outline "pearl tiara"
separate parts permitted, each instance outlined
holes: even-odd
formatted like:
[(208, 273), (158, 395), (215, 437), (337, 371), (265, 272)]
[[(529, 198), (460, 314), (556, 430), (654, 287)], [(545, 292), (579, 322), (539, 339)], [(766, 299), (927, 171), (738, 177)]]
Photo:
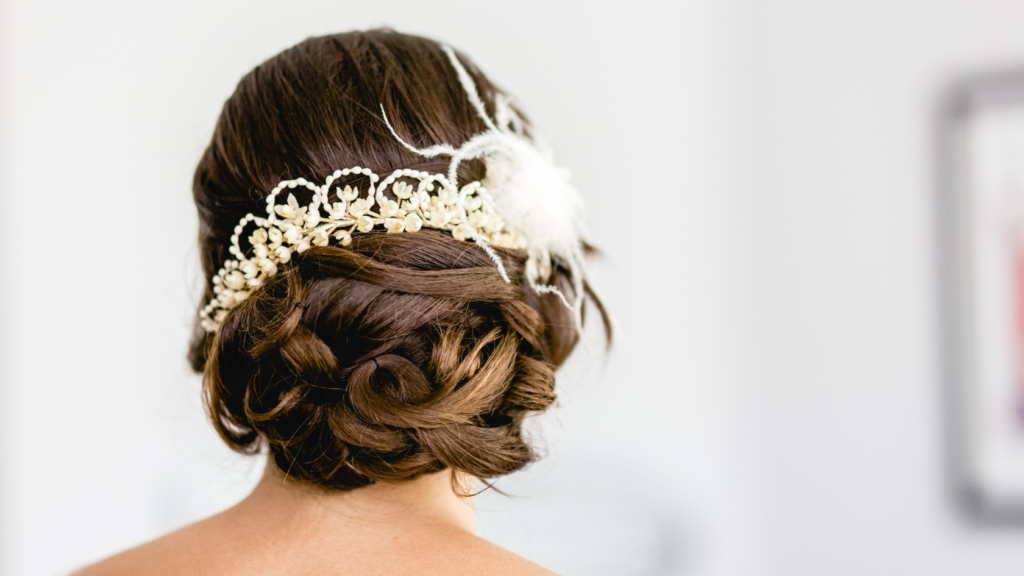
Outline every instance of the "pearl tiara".
[[(236, 259), (227, 261), (212, 279), (214, 298), (199, 312), (203, 327), (209, 331), (215, 331), (229, 312), (278, 271), (279, 266), (290, 262), (293, 253), (302, 253), (314, 246), (328, 246), (332, 238), (343, 248), (351, 243), (353, 233), (383, 228), (389, 233), (415, 232), (424, 227), (446, 231), (459, 240), (474, 241), (491, 256), (504, 280), (510, 281), (500, 257), (490, 246), (524, 249), (528, 246), (524, 237), (506, 230), (504, 221), (494, 210), (491, 197), (479, 181), (455, 189), (444, 175), (406, 169), (395, 171), (384, 180), (367, 168), (355, 167), (334, 171), (321, 187), (302, 178), (280, 182), (267, 197), (267, 218), (247, 214), (234, 229), (229, 250)], [(328, 202), (333, 181), (353, 174), (367, 177), (371, 184), (362, 198), (358, 187), (335, 187), (337, 202)], [(303, 187), (314, 193), (308, 206), (301, 206), (290, 191), (285, 203), (276, 203), (283, 191)], [(239, 241), (248, 227), (256, 227), (248, 238), (251, 249), (249, 257), (244, 254)], [(384, 196), (389, 187), (394, 200)], [(418, 181), (417, 186), (410, 185), (407, 181)]]
[[(554, 164), (549, 151), (540, 143), (524, 135), (523, 124), (504, 93), (495, 95), (495, 118), (490, 118), (469, 74), (450, 47), (442, 45), (472, 105), (488, 129), (456, 148), (446, 143), (422, 149), (410, 145), (398, 135), (381, 106), (382, 119), (395, 139), (406, 148), (422, 157), (450, 156), (448, 175), (405, 169), (395, 170), (383, 180), (369, 168), (355, 167), (337, 170), (320, 186), (303, 178), (281, 181), (267, 196), (267, 218), (248, 213), (234, 229), (229, 250), (232, 256), (212, 279), (214, 296), (200, 312), (201, 326), (214, 333), (233, 310), (292, 258), (314, 246), (349, 246), (353, 234), (383, 228), (389, 233), (415, 232), (425, 227), (445, 231), (458, 240), (474, 242), (490, 256), (506, 283), (510, 280), (500, 256), (492, 247), (526, 250), (525, 277), (536, 294), (556, 294), (574, 313), (576, 328), (582, 332), (582, 312), (587, 274), (583, 254), (583, 239), (586, 234), (583, 218), (583, 201), (568, 181), (568, 172)], [(456, 172), (460, 161), (483, 158), (486, 168), (486, 179), (459, 186)], [(567, 269), (574, 293), (572, 301), (558, 288), (548, 283), (556, 263)], [(357, 186), (334, 187), (335, 202), (330, 202), (331, 186), (338, 180), (354, 174), (370, 180), (364, 196)], [(290, 191), (285, 202), (277, 202), (282, 192), (300, 187), (312, 191), (312, 200), (303, 207)], [(240, 240), (248, 228), (255, 228), (248, 238), (252, 250), (242, 251)]]

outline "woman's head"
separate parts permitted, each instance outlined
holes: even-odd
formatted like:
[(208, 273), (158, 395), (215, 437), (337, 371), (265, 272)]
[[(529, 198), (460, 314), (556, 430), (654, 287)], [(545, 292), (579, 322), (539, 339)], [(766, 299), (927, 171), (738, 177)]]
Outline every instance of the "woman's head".
[[(505, 281), (484, 249), (441, 231), (424, 228), (414, 233), (390, 234), (377, 231), (353, 235), (350, 246), (317, 246), (297, 255), (229, 314), (213, 336), (197, 330), (189, 356), (195, 369), (203, 373), (207, 405), (218, 432), (236, 450), (253, 453), (266, 445), (278, 466), (290, 476), (331, 489), (349, 489), (379, 481), (398, 482), (449, 467), (485, 479), (519, 470), (534, 457), (521, 435), (522, 417), (550, 406), (555, 399), (553, 370), (564, 361), (579, 339), (572, 312), (554, 294), (538, 295), (525, 281), (526, 252), (510, 249), (500, 250), (510, 282)], [(200, 255), (208, 281), (229, 258), (230, 237), (241, 216), (264, 211), (267, 193), (280, 181), (299, 177), (319, 182), (342, 167), (363, 166), (385, 174), (400, 168), (445, 173), (448, 159), (427, 159), (408, 150), (391, 133), (379, 114), (382, 106), (398, 135), (414, 146), (425, 147), (444, 142), (458, 145), (486, 129), (441, 46), (429, 40), (382, 30), (312, 38), (263, 63), (242, 79), (220, 115), (212, 141), (195, 171), (194, 194), (200, 220)], [(493, 115), (500, 92), (462, 57), (488, 112)], [(461, 182), (485, 179), (484, 161), (461, 162), (457, 173)], [(567, 294), (574, 294), (567, 269), (556, 265), (551, 282)], [(338, 183), (364, 188), (370, 183), (355, 175)]]

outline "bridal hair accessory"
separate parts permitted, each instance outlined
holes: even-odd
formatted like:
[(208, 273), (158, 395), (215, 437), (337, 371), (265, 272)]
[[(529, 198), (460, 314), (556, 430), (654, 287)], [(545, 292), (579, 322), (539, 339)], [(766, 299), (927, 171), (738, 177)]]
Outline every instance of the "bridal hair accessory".
[[(353, 233), (383, 228), (389, 233), (415, 232), (424, 227), (445, 231), (460, 240), (476, 242), (492, 259), (505, 282), (511, 281), (500, 256), (491, 246), (527, 250), (525, 274), (530, 287), (538, 294), (556, 294), (573, 312), (577, 329), (581, 331), (586, 273), (583, 250), (583, 200), (568, 181), (568, 172), (554, 164), (549, 151), (524, 135), (523, 124), (504, 94), (496, 94), (495, 119), (489, 117), (472, 79), (450, 47), (442, 45), (471, 103), (487, 129), (456, 148), (446, 143), (420, 149), (409, 144), (398, 135), (381, 107), (383, 119), (394, 138), (406, 148), (423, 157), (450, 156), (448, 175), (405, 169), (395, 170), (383, 180), (369, 168), (355, 167), (334, 171), (321, 186), (301, 178), (281, 182), (268, 194), (266, 218), (247, 214), (234, 229), (229, 250), (235, 259), (228, 260), (213, 278), (213, 299), (199, 312), (202, 328), (215, 333), (228, 314), (293, 257), (313, 246), (350, 245)], [(457, 170), (460, 161), (482, 158), (486, 167), (486, 179), (458, 187)], [(567, 268), (574, 293), (572, 301), (549, 281), (556, 263)], [(331, 186), (337, 179), (359, 174), (370, 180), (364, 196), (357, 186), (334, 187), (335, 201), (330, 203)], [(302, 187), (314, 193), (307, 206), (303, 207), (290, 191), (285, 202), (278, 202), (283, 191)], [(240, 237), (250, 227), (256, 227), (248, 237), (251, 248), (248, 257), (241, 247)], [(389, 189), (393, 199), (384, 196)]]
[[(276, 274), (279, 266), (290, 261), (293, 253), (301, 253), (313, 246), (327, 246), (332, 238), (341, 246), (349, 245), (355, 232), (369, 232), (376, 228), (384, 228), (389, 233), (415, 232), (425, 227), (447, 231), (460, 240), (473, 240), (491, 255), (505, 281), (509, 279), (500, 257), (490, 246), (524, 249), (528, 245), (523, 237), (506, 231), (504, 221), (494, 211), (486, 191), (478, 181), (456, 189), (444, 175), (404, 169), (395, 171), (383, 180), (369, 169), (355, 167), (334, 171), (321, 187), (302, 178), (280, 182), (267, 197), (267, 218), (247, 214), (234, 229), (229, 250), (236, 259), (228, 260), (213, 278), (214, 298), (199, 312), (203, 326), (209, 331), (215, 331), (231, 309), (243, 301), (269, 277)], [(364, 196), (353, 186), (336, 187), (337, 202), (329, 202), (328, 197), (333, 181), (353, 174), (365, 176), (371, 182)], [(314, 193), (308, 206), (301, 206), (290, 191), (285, 203), (277, 203), (283, 191), (303, 187)], [(239, 242), (246, 228), (255, 226), (248, 238), (252, 253), (246, 257)], [(388, 199), (384, 194), (389, 188), (395, 200)], [(406, 181), (417, 181), (415, 188)]]

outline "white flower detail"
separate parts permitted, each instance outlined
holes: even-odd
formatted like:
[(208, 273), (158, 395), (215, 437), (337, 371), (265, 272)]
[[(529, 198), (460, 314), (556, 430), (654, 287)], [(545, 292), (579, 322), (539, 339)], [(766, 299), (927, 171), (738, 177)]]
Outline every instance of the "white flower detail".
[(307, 209), (304, 207), (300, 208), (296, 199), (293, 194), (289, 193), (286, 204), (276, 206), (277, 213), (285, 220), (294, 220), (301, 223), (304, 215)]
[(398, 215), (399, 210), (399, 206), (397, 202), (389, 200), (384, 200), (380, 207), (380, 215), (386, 218), (390, 218)]
[(385, 227), (389, 233), (398, 233), (403, 232), (404, 228), (404, 220), (395, 218), (387, 218), (384, 223)]
[(257, 228), (249, 238), (249, 242), (254, 246), (265, 244), (268, 238), (268, 233), (266, 229), (262, 228)]
[(504, 221), (499, 215), (494, 214), (489, 216), (486, 220), (484, 225), (484, 229), (488, 232), (493, 233), (497, 233), (501, 231), (504, 227)]
[(282, 243), (283, 239), (283, 232), (278, 228), (274, 227), (269, 229), (268, 236), (270, 243), (270, 248), (276, 249)]
[(470, 224), (462, 223), (455, 227), (452, 231), (454, 237), (459, 240), (468, 240), (472, 238), (476, 235), (476, 231)]
[(469, 215), (469, 223), (478, 228), (483, 228), (489, 220), (489, 215), (478, 211), (479, 212), (474, 212)]
[(357, 218), (366, 214), (374, 204), (373, 198), (360, 198), (362, 199), (357, 199), (352, 202), (349, 207), (349, 214)]
[(343, 200), (350, 202), (358, 198), (359, 194), (359, 190), (358, 187), (354, 188), (348, 185), (341, 191), (340, 195)]
[(342, 220), (346, 218), (347, 206), (345, 202), (335, 202), (330, 207), (325, 207), (331, 220)]
[(218, 293), (217, 300), (226, 306), (230, 305), (234, 300), (234, 290), (229, 289), (225, 289)]
[(357, 229), (361, 232), (368, 232), (372, 230), (374, 226), (374, 222), (373, 219), (367, 216), (360, 216), (356, 221)]
[(257, 267), (256, 263), (252, 260), (245, 260), (240, 266), (240, 270), (244, 273), (245, 278), (250, 279), (255, 277), (257, 273)]
[(277, 256), (281, 263), (288, 263), (291, 258), (291, 251), (287, 247), (281, 246), (276, 249), (275, 252)]
[(393, 192), (395, 196), (401, 199), (408, 199), (412, 196), (413, 192), (413, 187), (405, 182), (400, 182), (395, 184), (393, 188)]
[(432, 211), (428, 220), (428, 225), (434, 228), (442, 228), (447, 224), (449, 219), (447, 211)]
[(447, 208), (444, 202), (439, 198), (435, 196), (431, 196), (427, 203), (426, 209), (432, 213), (437, 212), (447, 212)]
[(318, 209), (314, 208), (308, 211), (305, 216), (305, 226), (308, 228), (312, 228), (319, 224), (320, 220), (320, 214)]
[(246, 280), (243, 274), (237, 270), (231, 272), (225, 276), (224, 281), (225, 286), (232, 290), (237, 290), (243, 288)]
[(420, 230), (423, 224), (422, 218), (416, 214), (410, 214), (405, 217), (404, 223), (404, 227), (407, 232), (415, 232)]
[(347, 230), (342, 230), (335, 233), (334, 237), (340, 242), (342, 246), (346, 246), (350, 245), (352, 241), (351, 235)]

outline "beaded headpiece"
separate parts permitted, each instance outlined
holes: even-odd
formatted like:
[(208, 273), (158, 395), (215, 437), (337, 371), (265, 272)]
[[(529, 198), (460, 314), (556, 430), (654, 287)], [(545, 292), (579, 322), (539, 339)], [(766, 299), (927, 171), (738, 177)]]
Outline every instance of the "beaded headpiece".
[[(355, 167), (337, 170), (320, 185), (301, 178), (280, 182), (267, 196), (267, 217), (247, 214), (234, 229), (229, 250), (232, 256), (212, 279), (214, 296), (200, 312), (201, 326), (214, 333), (231, 311), (292, 258), (313, 246), (350, 245), (353, 234), (383, 228), (389, 233), (415, 232), (425, 227), (447, 232), (457, 239), (475, 243), (491, 257), (505, 282), (511, 281), (495, 247), (527, 250), (525, 277), (537, 294), (555, 293), (574, 312), (577, 328), (581, 330), (586, 272), (583, 255), (583, 201), (568, 181), (568, 172), (554, 164), (548, 151), (524, 134), (522, 123), (505, 94), (497, 94), (495, 119), (489, 117), (472, 79), (450, 47), (442, 46), (475, 110), (488, 128), (456, 148), (446, 143), (419, 150), (398, 136), (381, 107), (382, 117), (394, 137), (405, 147), (423, 157), (450, 156), (448, 175), (405, 169), (396, 170), (383, 179), (369, 168)], [(486, 168), (485, 181), (458, 186), (457, 171), (460, 161), (483, 158)], [(549, 282), (555, 261), (568, 269), (574, 293), (571, 300)], [(350, 175), (361, 175), (370, 181), (365, 193), (355, 186), (334, 187), (335, 202), (329, 200), (334, 182)], [(309, 204), (301, 207), (291, 190), (301, 187), (313, 192)], [(240, 240), (249, 228), (251, 250), (243, 252)], [(279, 197), (289, 190), (285, 202)]]

